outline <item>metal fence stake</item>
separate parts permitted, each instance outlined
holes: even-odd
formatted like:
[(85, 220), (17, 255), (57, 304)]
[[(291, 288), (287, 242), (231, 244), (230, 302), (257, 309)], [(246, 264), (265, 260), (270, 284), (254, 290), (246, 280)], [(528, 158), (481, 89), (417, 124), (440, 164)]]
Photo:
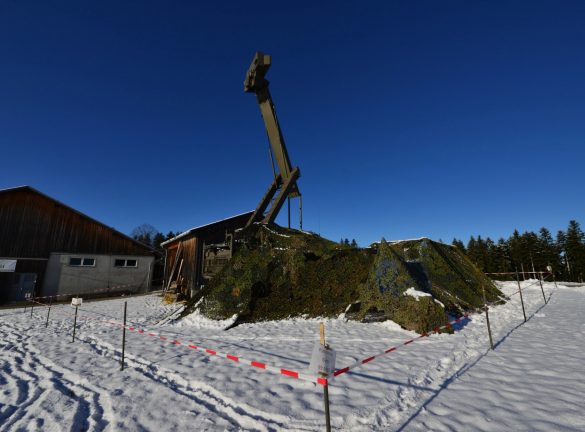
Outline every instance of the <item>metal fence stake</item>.
[(51, 310), (52, 298), (52, 296), (49, 300), (48, 310), (47, 312), (46, 323), (45, 327), (48, 327), (50, 311)]
[(122, 344), (121, 369), (122, 372), (124, 369), (125, 347), (125, 338), (126, 328), (127, 308), (127, 301), (125, 301), (124, 306), (123, 330)]
[(518, 273), (516, 271), (516, 277), (519, 289), (519, 291), (522, 307), (523, 314), (524, 318), (524, 322), (526, 322), (527, 321), (523, 299), (522, 291)]
[(73, 335), (72, 342), (74, 342), (75, 341), (76, 327), (77, 314), (78, 310), (78, 306), (76, 304), (75, 309), (75, 313), (73, 329)]
[[(329, 432), (331, 431), (330, 412), (330, 407), (328, 387), (328, 380), (327, 380), (323, 387), (324, 389), (324, 403), (326, 422), (326, 431)], [(325, 338), (325, 330), (324, 325), (321, 321), (320, 326), (320, 342), (322, 346), (326, 347)], [(328, 375), (322, 374), (323, 377), (327, 378)]]
[(482, 285), (483, 297), (484, 301), (484, 305), (486, 317), (486, 320), (488, 332), (490, 344), (491, 349), (494, 350), (493, 338), (492, 337), (490, 322), (489, 317), (488, 307), (486, 299), (485, 290), (485, 286)]
[(542, 278), (542, 272), (539, 272), (539, 281), (541, 289), (541, 290), (545, 304), (547, 304), (547, 301), (543, 287)]

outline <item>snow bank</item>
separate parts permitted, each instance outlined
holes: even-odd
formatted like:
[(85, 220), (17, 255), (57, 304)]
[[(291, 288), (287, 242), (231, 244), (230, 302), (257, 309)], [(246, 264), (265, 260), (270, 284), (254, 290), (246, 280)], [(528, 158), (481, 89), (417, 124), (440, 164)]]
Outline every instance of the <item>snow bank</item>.
[[(121, 332), (118, 326), (104, 325), (103, 318), (121, 321), (124, 301), (128, 301), (129, 322), (155, 323), (173, 310), (154, 295), (84, 303), (79, 310), (77, 335), (80, 339), (71, 344), (72, 312), (68, 305), (52, 305), (49, 326), (45, 329), (46, 307), (35, 307), (32, 317), (21, 309), (0, 309), (0, 431), (35, 430), (132, 431), (136, 430), (319, 431), (324, 429), (323, 390), (318, 386), (187, 347), (191, 343), (278, 367), (301, 371), (307, 370), (314, 342), (319, 338), (319, 319), (296, 319), (240, 325), (228, 331), (222, 330), (232, 321), (213, 322), (194, 313), (175, 324), (158, 327), (153, 334), (126, 331), (126, 370), (119, 371)], [(528, 322), (524, 324), (518, 295), (512, 296), (509, 302), (489, 309), (496, 351), (489, 350), (484, 314), (476, 314), (453, 334), (437, 334), (418, 340), (393, 353), (336, 378), (329, 389), (333, 429), (346, 431), (501, 430), (566, 431), (585, 430), (583, 358), (585, 288), (544, 283), (549, 303), (544, 306), (539, 284), (522, 283)], [(337, 351), (338, 369), (416, 336), (391, 322), (366, 323), (335, 319), (325, 320), (327, 342)], [(508, 296), (517, 289), (516, 282), (498, 284)]]

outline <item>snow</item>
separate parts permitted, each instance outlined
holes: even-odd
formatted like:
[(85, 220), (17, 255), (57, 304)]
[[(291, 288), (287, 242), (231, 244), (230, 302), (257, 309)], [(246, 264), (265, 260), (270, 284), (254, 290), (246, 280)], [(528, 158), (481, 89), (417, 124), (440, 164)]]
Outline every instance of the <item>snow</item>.
[[(53, 431), (220, 430), (282, 430), (309, 431), (324, 430), (322, 386), (257, 369), (186, 347), (191, 343), (287, 369), (307, 372), (314, 342), (319, 339), (319, 319), (297, 319), (241, 325), (225, 332), (230, 320), (218, 323), (196, 314), (160, 327), (153, 326), (174, 311), (178, 305), (163, 305), (161, 297), (152, 295), (83, 303), (79, 310), (77, 340), (71, 344), (72, 308), (68, 305), (52, 306), (49, 326), (45, 329), (46, 307), (35, 307), (32, 319), (30, 309), (0, 309), (0, 431), (33, 430)], [(330, 384), (331, 418), (334, 430), (369, 431), (389, 430), (574, 431), (585, 430), (583, 365), (585, 361), (585, 287), (544, 283), (550, 301), (545, 307), (538, 283), (523, 282), (528, 323), (524, 323), (518, 294), (506, 304), (489, 309), (496, 351), (490, 351), (484, 314), (474, 315), (452, 334), (432, 335), (336, 378)], [(390, 322), (362, 323), (337, 319), (325, 319), (327, 342), (337, 351), (337, 369), (345, 366), (418, 335)], [(121, 320), (124, 300), (128, 301), (128, 320), (148, 332), (126, 331), (126, 368), (120, 372), (121, 329), (101, 320)], [(511, 295), (517, 288), (515, 283), (501, 283), (504, 292)]]
[(429, 293), (424, 292), (416, 290), (413, 286), (404, 291), (404, 295), (410, 296), (415, 298), (418, 302), (420, 297), (431, 297), (433, 296)]

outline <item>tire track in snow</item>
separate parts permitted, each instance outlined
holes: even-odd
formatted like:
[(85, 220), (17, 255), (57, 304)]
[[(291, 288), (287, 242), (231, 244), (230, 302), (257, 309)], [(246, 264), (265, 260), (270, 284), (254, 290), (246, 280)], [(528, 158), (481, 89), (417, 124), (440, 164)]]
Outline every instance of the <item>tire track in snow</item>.
[(92, 431), (99, 432), (105, 430), (111, 423), (106, 412), (111, 412), (111, 402), (108, 394), (94, 386), (81, 377), (55, 364), (39, 352), (30, 341), (31, 337), (26, 334), (32, 327), (24, 328), (3, 321), (0, 331), (2, 339), (10, 343), (9, 359), (3, 359), (4, 365), (1, 370), (2, 376), (19, 390), (15, 404), (8, 404), (7, 409), (2, 411), (0, 431), (6, 431), (16, 429), (28, 430), (33, 428), (42, 430), (48, 419), (50, 425), (57, 424), (63, 427), (67, 420), (60, 411), (43, 409), (43, 406), (56, 404), (63, 405), (67, 414), (71, 414), (71, 431)]
[[(222, 393), (209, 385), (199, 381), (186, 379), (178, 373), (173, 372), (138, 356), (126, 352), (125, 358), (128, 366), (139, 372), (148, 379), (164, 385), (175, 393), (187, 398), (211, 413), (227, 421), (239, 431), (242, 427), (246, 430), (269, 431), (285, 430), (290, 422), (290, 417), (283, 415), (267, 413), (227, 397)], [(97, 354), (119, 361), (118, 349), (94, 336), (87, 336), (83, 339)]]

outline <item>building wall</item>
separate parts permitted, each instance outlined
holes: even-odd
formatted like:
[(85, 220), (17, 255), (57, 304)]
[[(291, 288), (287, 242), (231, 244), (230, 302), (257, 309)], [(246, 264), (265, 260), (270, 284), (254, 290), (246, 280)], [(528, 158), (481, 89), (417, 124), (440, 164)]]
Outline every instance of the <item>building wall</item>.
[(141, 245), (111, 228), (96, 221), (29, 188), (12, 190), (0, 192), (0, 256), (19, 258), (48, 258), (51, 252), (62, 251), (72, 251), (86, 253), (106, 254), (147, 255), (152, 253), (147, 247)]
[(202, 274), (203, 252), (203, 245), (206, 244), (220, 243), (224, 241), (226, 232), (233, 233), (236, 229), (244, 227), (252, 213), (250, 212), (192, 230), (183, 234), (176, 239), (164, 244), (166, 250), (165, 273), (165, 287), (171, 276), (172, 269), (175, 262), (179, 245), (182, 245), (182, 255), (183, 261), (182, 274), (185, 283), (183, 291), (188, 296), (193, 296), (193, 293), (199, 289), (201, 284), (204, 282)]
[[(154, 257), (131, 255), (103, 255), (59, 253), (52, 253), (49, 259), (45, 276), (43, 296), (62, 295), (84, 295), (126, 292), (139, 293), (148, 291), (150, 287)], [(70, 258), (89, 258), (94, 259), (94, 266), (70, 266)], [(115, 267), (116, 260), (136, 260), (137, 267)]]
[[(121, 233), (29, 187), (22, 187), (0, 191), (0, 258), (17, 260), (15, 273), (0, 273), (0, 303), (23, 300), (25, 291), (30, 292), (31, 280), (37, 279), (34, 284), (34, 294), (38, 296), (48, 295), (44, 287), (44, 280), (52, 280), (53, 274), (47, 278), (46, 270), (52, 252), (61, 252), (96, 255), (109, 255), (138, 256), (153, 261), (154, 253), (150, 248), (135, 241)], [(91, 288), (90, 280), (82, 289)], [(143, 273), (142, 269), (134, 273)], [(131, 277), (128, 281), (136, 282)], [(54, 283), (51, 290), (55, 290)]]

